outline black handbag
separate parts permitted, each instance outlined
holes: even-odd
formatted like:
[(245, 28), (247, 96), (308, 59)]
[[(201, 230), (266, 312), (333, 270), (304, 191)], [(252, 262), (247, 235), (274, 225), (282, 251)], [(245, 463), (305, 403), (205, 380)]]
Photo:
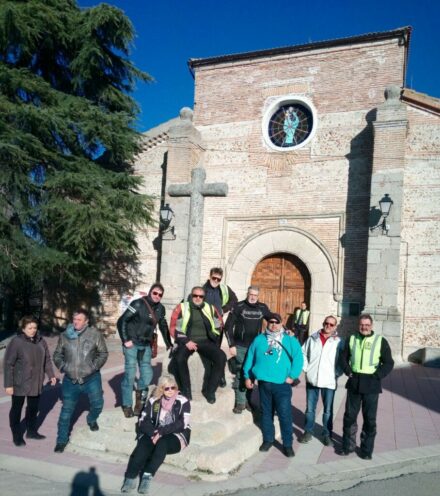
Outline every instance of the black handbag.
[(236, 358), (235, 356), (230, 358), (227, 361), (228, 368), (231, 374), (235, 375), (239, 372), (240, 368)]

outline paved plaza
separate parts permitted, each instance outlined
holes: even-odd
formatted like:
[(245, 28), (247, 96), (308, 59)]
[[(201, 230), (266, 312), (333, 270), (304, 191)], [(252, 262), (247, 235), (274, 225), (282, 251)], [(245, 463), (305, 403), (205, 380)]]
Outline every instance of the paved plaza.
[[(230, 492), (245, 488), (294, 483), (301, 485), (320, 485), (342, 480), (362, 478), (379, 473), (405, 473), (422, 470), (428, 466), (440, 471), (440, 370), (406, 363), (397, 364), (393, 372), (383, 381), (384, 393), (380, 396), (378, 418), (378, 434), (372, 462), (362, 460), (355, 454), (343, 458), (337, 455), (333, 448), (323, 446), (318, 436), (305, 446), (294, 442), (295, 458), (289, 459), (282, 454), (280, 445), (274, 447), (267, 453), (258, 453), (242, 465), (238, 471), (227, 476), (215, 476), (207, 474), (185, 474), (165, 465), (159, 470), (152, 487), (152, 494), (168, 495), (174, 493), (177, 488), (185, 494), (197, 495)], [(59, 385), (53, 387), (45, 386), (41, 402), (40, 420), (42, 424), (40, 431), (48, 437), (44, 441), (27, 440), (26, 447), (14, 447), (7, 419), (11, 401), (2, 388), (0, 396), (0, 416), (3, 420), (0, 425), (0, 467), (4, 470), (28, 476), (35, 476), (58, 483), (85, 481), (92, 486), (98, 484), (104, 494), (118, 493), (127, 461), (113, 464), (94, 457), (78, 456), (67, 449), (63, 454), (54, 453), (57, 420), (61, 405)], [(108, 361), (102, 370), (106, 410), (120, 408), (120, 387), (123, 371), (123, 360), (119, 341), (111, 338), (108, 342), (110, 354)], [(293, 408), (296, 439), (302, 432), (305, 406), (305, 385), (303, 379), (298, 387), (293, 389)], [(341, 445), (342, 421), (344, 411), (345, 389), (341, 380), (335, 399), (335, 424), (334, 428), (336, 448)], [(75, 417), (75, 429), (86, 424), (87, 399), (78, 405)], [(155, 380), (161, 374), (163, 353), (159, 353), (158, 359), (154, 360)], [(46, 338), (52, 352), (57, 338)], [(320, 413), (318, 412), (316, 433), (319, 434)], [(90, 436), (100, 436), (99, 432), (90, 432)], [(1, 491), (5, 496), (14, 493), (11, 487), (11, 493)], [(0, 354), (3, 359), (4, 349)]]

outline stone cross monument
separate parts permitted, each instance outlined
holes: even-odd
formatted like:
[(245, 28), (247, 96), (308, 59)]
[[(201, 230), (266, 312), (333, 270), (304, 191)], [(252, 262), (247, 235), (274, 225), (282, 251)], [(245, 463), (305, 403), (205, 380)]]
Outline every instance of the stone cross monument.
[(193, 286), (200, 284), (202, 243), (204, 208), (204, 196), (226, 196), (228, 192), (228, 187), (226, 183), (205, 183), (206, 173), (203, 167), (196, 167), (191, 172), (191, 183), (170, 185), (168, 189), (168, 194), (173, 197), (186, 196), (190, 196), (190, 205), (188, 229), (187, 259), (185, 275), (184, 298), (186, 298)]

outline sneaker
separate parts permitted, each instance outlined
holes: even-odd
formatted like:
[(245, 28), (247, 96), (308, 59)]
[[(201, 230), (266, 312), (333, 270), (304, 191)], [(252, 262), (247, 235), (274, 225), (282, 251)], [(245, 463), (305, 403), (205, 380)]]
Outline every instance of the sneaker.
[(312, 439), (312, 433), (308, 431), (305, 431), (301, 438), (299, 439), (299, 443), (305, 444), (311, 441)]
[(99, 430), (99, 426), (98, 426), (97, 422), (93, 422), (89, 424), (88, 424), (91, 432), (92, 431), (97, 431)]
[(236, 404), (232, 411), (233, 411), (234, 414), (241, 414), (246, 408), (246, 406), (242, 404)]
[(128, 493), (133, 491), (136, 487), (136, 479), (126, 478), (128, 477), (126, 477), (121, 488), (121, 492), (124, 493)]
[(267, 452), (272, 447), (273, 443), (271, 442), (263, 442), (260, 447), (259, 450), (261, 452)]
[(54, 449), (54, 452), (60, 453), (64, 452), (64, 450), (67, 445), (67, 443), (57, 443)]
[(294, 451), (292, 447), (283, 447), (283, 452), (286, 457), (294, 457), (295, 455)]
[(47, 437), (35, 431), (28, 431), (26, 435), (26, 438), (30, 439), (41, 440), (45, 439)]
[(324, 436), (322, 440), (323, 444), (328, 447), (333, 447), (334, 445), (334, 443), (330, 436)]
[(142, 476), (141, 481), (138, 488), (138, 493), (141, 494), (147, 494), (150, 486), (150, 483), (152, 479), (152, 475), (149, 473), (144, 473)]

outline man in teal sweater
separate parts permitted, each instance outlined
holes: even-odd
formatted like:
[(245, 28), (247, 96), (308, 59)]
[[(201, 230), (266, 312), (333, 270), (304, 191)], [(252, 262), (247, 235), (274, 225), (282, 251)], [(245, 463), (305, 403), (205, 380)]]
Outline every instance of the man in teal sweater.
[(280, 315), (274, 313), (267, 316), (268, 326), (265, 332), (257, 336), (249, 347), (243, 370), (246, 388), (252, 389), (254, 380), (258, 381), (262, 414), (261, 425), (263, 441), (259, 451), (268, 451), (272, 445), (275, 437), (274, 412), (277, 412), (280, 424), (284, 455), (288, 457), (294, 457), (294, 452), (292, 447), (293, 439), (293, 423), (291, 397), (292, 393), (292, 385), (301, 373), (303, 365), (303, 356), (298, 340), (285, 332)]

